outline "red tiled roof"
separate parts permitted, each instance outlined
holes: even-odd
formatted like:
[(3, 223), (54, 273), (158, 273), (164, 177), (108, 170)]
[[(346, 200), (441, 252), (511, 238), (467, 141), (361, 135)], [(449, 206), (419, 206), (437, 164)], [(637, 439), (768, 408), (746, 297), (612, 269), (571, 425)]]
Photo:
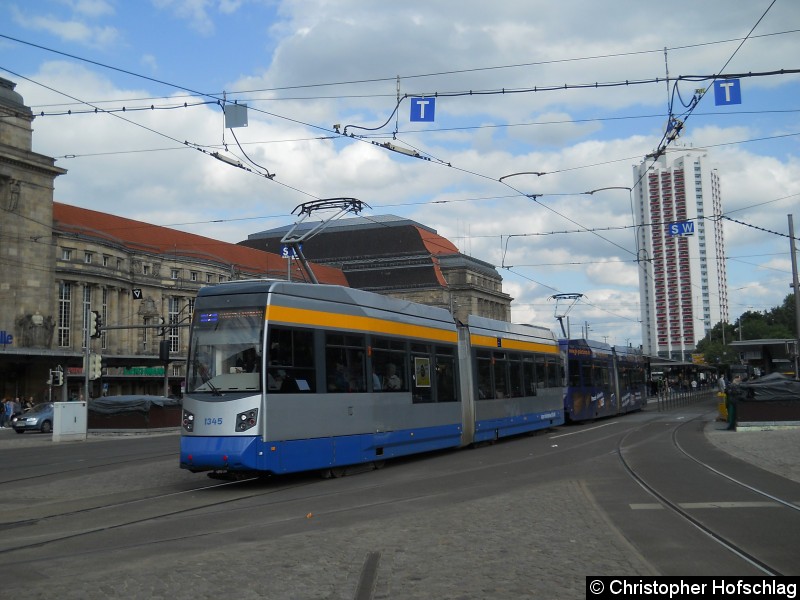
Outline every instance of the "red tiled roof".
[[(255, 276), (284, 276), (287, 271), (286, 260), (277, 254), (216, 240), (202, 236), (92, 210), (54, 202), (53, 207), (54, 228), (62, 232), (86, 236), (122, 245), (129, 250), (216, 262), (228, 267), (232, 265), (243, 272)], [(319, 265), (312, 265), (316, 277), (322, 283), (347, 285), (347, 281), (340, 269)], [(292, 276), (298, 280), (303, 279), (298, 269)]]
[(459, 254), (459, 249), (447, 239), (437, 234), (415, 226), (416, 229), (426, 249), (430, 252), (437, 280), (442, 287), (447, 287), (447, 283), (442, 273), (438, 256), (445, 254)]
[(458, 254), (459, 252), (458, 248), (446, 238), (420, 227), (414, 226), (427, 250), (433, 255), (449, 254)]

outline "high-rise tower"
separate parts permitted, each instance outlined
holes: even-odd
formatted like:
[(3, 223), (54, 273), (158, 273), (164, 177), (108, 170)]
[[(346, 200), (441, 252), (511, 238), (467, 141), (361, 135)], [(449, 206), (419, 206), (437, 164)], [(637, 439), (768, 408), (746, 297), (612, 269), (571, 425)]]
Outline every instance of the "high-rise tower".
[(707, 150), (678, 148), (668, 150), (654, 161), (651, 156), (633, 168), (634, 190), (637, 206), (636, 216), (638, 257), (640, 283), (643, 347), (646, 354), (678, 360), (689, 361), (698, 341), (718, 322), (728, 320), (728, 298), (723, 229), (721, 219), (722, 207), (718, 172), (710, 167)]

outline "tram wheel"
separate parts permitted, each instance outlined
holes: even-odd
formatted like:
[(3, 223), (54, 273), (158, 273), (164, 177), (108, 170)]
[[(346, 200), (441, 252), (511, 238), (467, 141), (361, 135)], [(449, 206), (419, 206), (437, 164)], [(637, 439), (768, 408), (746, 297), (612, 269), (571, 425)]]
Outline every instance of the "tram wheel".
[(332, 467), (334, 468), (324, 469), (319, 472), (323, 479), (338, 478), (343, 477), (346, 473), (346, 469), (342, 467)]

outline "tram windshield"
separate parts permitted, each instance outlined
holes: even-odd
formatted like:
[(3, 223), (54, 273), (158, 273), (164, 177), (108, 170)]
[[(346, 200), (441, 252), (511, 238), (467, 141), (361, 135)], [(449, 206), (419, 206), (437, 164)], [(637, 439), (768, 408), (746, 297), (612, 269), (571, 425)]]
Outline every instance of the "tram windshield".
[(264, 318), (264, 310), (257, 308), (241, 308), (215, 310), (195, 311), (192, 325), (191, 346), (188, 358), (187, 383), (187, 392), (209, 392), (213, 393), (230, 392), (257, 391), (261, 389), (261, 371)]

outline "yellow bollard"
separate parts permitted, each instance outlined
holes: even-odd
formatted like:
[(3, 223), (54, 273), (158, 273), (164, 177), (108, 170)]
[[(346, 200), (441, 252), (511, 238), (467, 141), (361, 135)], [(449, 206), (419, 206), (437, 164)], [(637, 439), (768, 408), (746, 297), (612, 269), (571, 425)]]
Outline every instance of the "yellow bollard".
[(717, 420), (727, 422), (728, 418), (728, 413), (726, 403), (726, 394), (723, 392), (717, 392), (718, 402), (718, 408), (719, 416)]

